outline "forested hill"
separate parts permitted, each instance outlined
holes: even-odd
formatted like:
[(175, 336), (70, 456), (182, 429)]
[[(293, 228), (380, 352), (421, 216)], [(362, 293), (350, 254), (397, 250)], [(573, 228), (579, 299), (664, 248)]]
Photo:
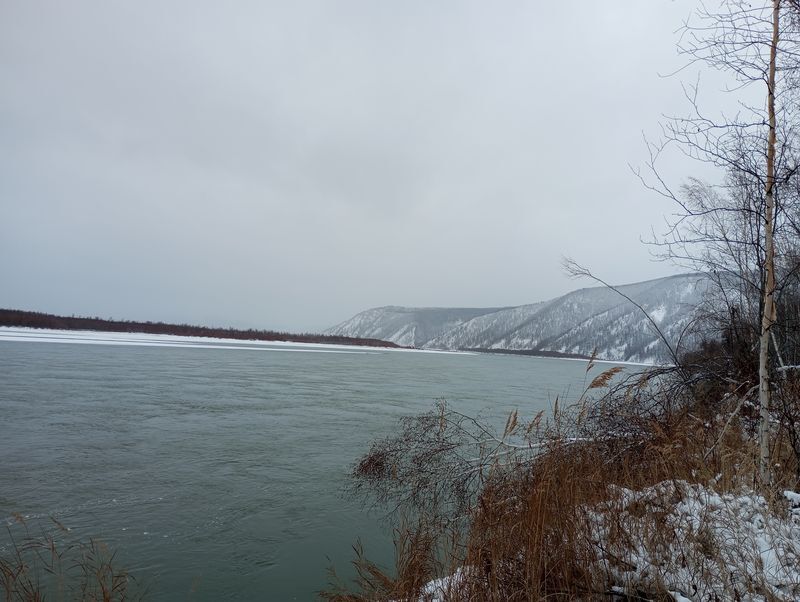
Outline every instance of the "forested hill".
[(0, 326), (64, 330), (82, 330), (106, 332), (138, 333), (234, 339), (310, 343), (318, 343), (399, 348), (398, 344), (373, 338), (315, 334), (295, 334), (264, 330), (244, 330), (229, 328), (218, 328), (180, 324), (171, 324), (160, 322), (146, 322), (107, 320), (99, 318), (71, 317), (35, 312), (11, 309), (0, 309)]
[[(328, 330), (328, 334), (366, 337), (375, 336), (401, 344), (432, 349), (471, 349), (559, 354), (589, 355), (596, 349), (599, 358), (611, 360), (656, 363), (670, 360), (667, 349), (653, 327), (654, 322), (672, 345), (681, 338), (708, 286), (706, 277), (699, 274), (684, 274), (617, 287), (619, 293), (604, 287), (584, 288), (548, 301), (506, 308), (414, 308), (390, 306), (367, 310)], [(626, 294), (638, 307), (618, 293)]]

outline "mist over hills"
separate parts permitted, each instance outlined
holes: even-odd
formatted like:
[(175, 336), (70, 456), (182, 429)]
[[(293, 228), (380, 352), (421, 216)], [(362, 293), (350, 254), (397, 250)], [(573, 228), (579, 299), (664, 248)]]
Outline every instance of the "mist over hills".
[[(605, 287), (591, 287), (577, 290), (548, 301), (513, 307), (487, 308), (414, 308), (391, 306), (369, 309), (327, 330), (326, 334), (384, 339), (398, 344), (429, 349), (478, 349), (548, 352), (589, 355), (595, 348), (599, 357), (608, 360), (653, 363), (669, 360), (667, 349), (642, 311), (616, 292)], [(708, 286), (707, 278), (700, 274), (683, 274), (643, 282), (619, 286), (618, 290), (632, 299), (646, 311), (671, 343), (676, 342), (690, 321)]]

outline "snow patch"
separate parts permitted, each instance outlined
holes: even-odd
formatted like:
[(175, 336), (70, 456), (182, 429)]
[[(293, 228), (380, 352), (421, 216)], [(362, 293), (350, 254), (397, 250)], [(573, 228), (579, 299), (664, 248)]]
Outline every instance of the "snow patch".
[(661, 324), (666, 316), (667, 310), (663, 304), (658, 307), (649, 313), (649, 315), (654, 322), (658, 324)]
[[(662, 584), (679, 600), (737, 599), (750, 602), (762, 602), (768, 600), (797, 600), (800, 596), (800, 509), (795, 508), (783, 515), (772, 512), (764, 498), (749, 490), (721, 494), (700, 485), (679, 481), (661, 483), (640, 491), (619, 488), (611, 501), (596, 509), (589, 509), (592, 541), (598, 541), (596, 568), (607, 572), (617, 584), (629, 590)], [(649, 536), (655, 514), (667, 536), (658, 542)], [(785, 496), (791, 501), (800, 500), (800, 495), (786, 491)], [(624, 545), (620, 544), (620, 525), (625, 532)]]

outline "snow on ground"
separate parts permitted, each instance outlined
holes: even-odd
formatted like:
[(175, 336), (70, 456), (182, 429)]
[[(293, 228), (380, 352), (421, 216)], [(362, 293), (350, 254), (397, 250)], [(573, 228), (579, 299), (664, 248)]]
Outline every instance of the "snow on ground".
[[(622, 587), (671, 591), (675, 600), (739, 600), (751, 602), (800, 599), (800, 509), (793, 504), (771, 509), (763, 497), (748, 490), (721, 494), (700, 485), (677, 481), (660, 483), (640, 491), (619, 488), (613, 498), (603, 506), (589, 511), (592, 541), (596, 542), (597, 568)], [(785, 497), (791, 502), (800, 501), (798, 494), (786, 492)]]
[(293, 351), (327, 353), (369, 353), (372, 348), (269, 341), (242, 340), (205, 337), (193, 337), (153, 334), (37, 329), (5, 327), (0, 327), (0, 341), (35, 342), (110, 345), (168, 347), (204, 349), (223, 349), (269, 351)]
[(455, 571), (452, 575), (431, 581), (424, 586), (418, 602), (442, 602), (455, 599), (454, 595), (465, 576), (466, 569), (460, 568)]
[[(616, 593), (619, 600), (628, 599), (625, 594), (639, 595), (643, 592), (668, 591), (675, 602), (699, 602), (709, 600), (739, 600), (743, 602), (763, 602), (800, 600), (800, 493), (784, 491), (784, 500), (770, 507), (763, 497), (747, 489), (721, 494), (703, 486), (682, 481), (665, 482), (639, 491), (617, 488), (609, 501), (597, 507), (586, 509), (589, 535), (595, 560), (592, 566), (601, 578), (610, 580), (609, 591)], [(419, 602), (458, 601), (457, 588), (464, 578), (466, 569), (461, 568), (450, 576), (429, 582), (423, 589)]]
[(283, 341), (271, 341), (179, 336), (175, 335), (136, 333), (108, 332), (7, 327), (0, 327), (0, 341), (35, 342), (112, 345), (173, 347), (204, 349), (224, 349), (262, 351), (279, 351), (321, 353), (356, 353), (363, 354), (389, 352), (442, 353), (464, 353), (460, 352), (437, 352), (432, 350), (398, 349), (386, 347), (378, 347), (319, 343), (307, 343)]

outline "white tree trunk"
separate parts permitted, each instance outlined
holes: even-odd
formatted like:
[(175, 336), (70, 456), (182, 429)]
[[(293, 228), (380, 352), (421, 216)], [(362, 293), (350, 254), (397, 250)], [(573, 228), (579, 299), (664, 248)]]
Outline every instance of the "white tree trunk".
[(776, 59), (779, 30), (779, 18), (780, 0), (773, 0), (772, 38), (770, 49), (770, 58), (768, 78), (768, 105), (769, 131), (767, 143), (767, 165), (765, 199), (765, 274), (764, 297), (760, 338), (759, 369), (759, 392), (760, 412), (759, 435), (759, 471), (761, 483), (768, 486), (772, 484), (772, 471), (770, 453), (770, 416), (771, 400), (769, 354), (769, 348), (771, 329), (776, 320), (777, 312), (774, 298), (775, 286), (774, 206), (775, 163), (776, 143), (775, 90)]

